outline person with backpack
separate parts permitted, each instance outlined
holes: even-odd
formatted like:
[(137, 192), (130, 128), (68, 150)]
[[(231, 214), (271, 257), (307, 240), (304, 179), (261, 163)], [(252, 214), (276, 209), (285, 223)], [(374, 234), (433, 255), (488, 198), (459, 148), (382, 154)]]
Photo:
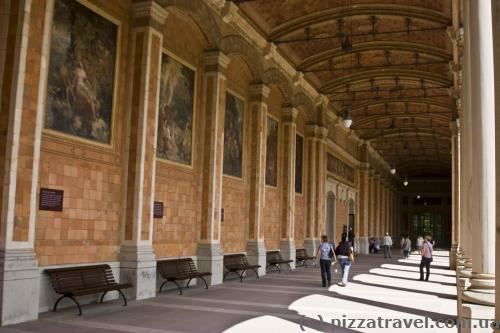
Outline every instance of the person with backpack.
[(392, 256), (391, 251), (392, 244), (393, 246), (392, 238), (387, 231), (386, 234), (383, 238), (384, 254), (384, 258), (390, 257), (389, 258), (393, 257)]
[(348, 273), (352, 263), (354, 262), (354, 258), (352, 249), (347, 239), (347, 234), (343, 232), (342, 236), (341, 241), (335, 250), (335, 253), (338, 257), (340, 265), (342, 269), (342, 281), (338, 285), (344, 288), (347, 284), (348, 278)]
[(430, 265), (433, 260), (432, 255), (433, 249), (433, 245), (432, 245), (430, 236), (425, 236), (424, 245), (423, 243), (422, 252), (422, 257), (420, 265), (420, 281), (424, 281), (424, 276), (423, 269), (425, 266), (426, 270), (426, 276), (425, 281), (429, 281), (430, 271)]
[(328, 238), (326, 234), (321, 237), (322, 242), (319, 246), (316, 255), (316, 260), (319, 257), (320, 268), (321, 270), (322, 286), (325, 287), (331, 285), (331, 270), (332, 260), (336, 263), (336, 256), (334, 250), (334, 246), (328, 242)]

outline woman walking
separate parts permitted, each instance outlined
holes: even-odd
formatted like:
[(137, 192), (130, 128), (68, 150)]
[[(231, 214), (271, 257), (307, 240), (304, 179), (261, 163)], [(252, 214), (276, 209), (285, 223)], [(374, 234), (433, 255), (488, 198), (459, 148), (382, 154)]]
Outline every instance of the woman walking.
[(351, 260), (353, 258), (353, 254), (348, 242), (346, 233), (342, 233), (342, 240), (339, 244), (335, 250), (335, 253), (338, 257), (340, 265), (342, 269), (342, 282), (338, 285), (344, 287), (347, 285), (348, 277), (349, 270), (352, 263)]
[(316, 260), (319, 256), (320, 267), (321, 271), (322, 285), (324, 287), (331, 285), (331, 269), (332, 259), (336, 262), (336, 257), (333, 249), (334, 249), (333, 245), (328, 242), (328, 238), (325, 234), (321, 238), (322, 242), (319, 247), (316, 256)]
[(420, 265), (420, 281), (424, 281), (423, 272), (424, 265), (426, 269), (426, 276), (425, 281), (429, 281), (430, 271), (430, 265), (432, 261), (432, 257), (433, 247), (430, 241), (430, 236), (425, 236), (425, 238), (422, 249), (422, 257)]

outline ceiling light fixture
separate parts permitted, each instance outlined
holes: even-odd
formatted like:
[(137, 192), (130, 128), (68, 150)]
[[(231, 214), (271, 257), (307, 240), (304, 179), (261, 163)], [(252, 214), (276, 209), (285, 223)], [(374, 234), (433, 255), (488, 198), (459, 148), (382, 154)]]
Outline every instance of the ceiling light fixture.
[(345, 109), (344, 115), (343, 117), (344, 125), (346, 128), (350, 128), (352, 124), (352, 119), (350, 115), (351, 107), (349, 106), (348, 105)]
[(407, 178), (406, 176), (403, 182), (403, 185), (406, 186), (408, 186), (408, 182), (409, 183)]
[(394, 175), (396, 173), (396, 169), (394, 164), (391, 165), (390, 173)]
[(419, 199), (421, 198), (420, 194), (417, 194), (416, 198)]

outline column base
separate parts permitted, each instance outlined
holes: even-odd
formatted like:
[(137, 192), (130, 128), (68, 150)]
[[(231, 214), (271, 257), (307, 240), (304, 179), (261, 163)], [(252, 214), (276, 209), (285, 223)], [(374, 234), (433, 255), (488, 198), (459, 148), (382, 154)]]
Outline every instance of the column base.
[(359, 245), (357, 249), (357, 253), (360, 254), (369, 254), (369, 238), (367, 237), (359, 237), (358, 239), (358, 243)]
[(155, 297), (156, 293), (156, 259), (151, 245), (122, 245), (120, 251), (120, 282), (129, 282), (133, 284), (133, 288), (127, 289), (124, 290), (128, 298), (137, 300), (151, 298)]
[(0, 252), (0, 294), (2, 295), (0, 307), (1, 315), (1, 324), (2, 326), (24, 322), (38, 319), (40, 274), (36, 257), (33, 249), (11, 249)]
[(248, 241), (246, 247), (247, 255), (250, 265), (258, 265), (262, 266), (258, 270), (259, 277), (266, 274), (266, 264), (267, 266), (266, 257), (266, 250), (264, 241)]
[(293, 260), (290, 264), (291, 269), (295, 269), (296, 267), (296, 248), (294, 240), (282, 240), (280, 243), (280, 249), (281, 255), (284, 260)]
[(449, 264), (450, 270), (455, 270), (457, 265), (457, 258), (458, 244), (454, 243), (452, 245), (450, 249)]
[(198, 255), (197, 262), (199, 271), (207, 272), (211, 272), (212, 275), (206, 278), (208, 285), (215, 285), (222, 284), (223, 280), (223, 253), (219, 243), (198, 243)]
[(313, 256), (317, 254), (316, 253), (320, 243), (320, 240), (315, 238), (311, 238), (309, 239), (305, 239), (304, 242), (304, 247), (309, 255)]
[(472, 272), (470, 280), (471, 285), (468, 290), (472, 292), (484, 293), (489, 294), (493, 294), (494, 296), (495, 290), (495, 274), (481, 274)]

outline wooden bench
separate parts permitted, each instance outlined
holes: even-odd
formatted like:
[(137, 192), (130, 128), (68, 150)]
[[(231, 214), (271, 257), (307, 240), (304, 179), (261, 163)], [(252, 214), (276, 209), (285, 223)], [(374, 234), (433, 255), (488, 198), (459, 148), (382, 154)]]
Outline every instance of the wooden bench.
[(202, 279), (205, 285), (205, 289), (208, 289), (208, 284), (204, 277), (207, 276), (211, 276), (211, 272), (198, 272), (194, 262), (191, 258), (181, 258), (175, 259), (161, 260), (157, 262), (157, 269), (162, 278), (165, 280), (161, 285), (159, 290), (160, 294), (164, 285), (169, 282), (173, 282), (177, 286), (179, 290), (179, 294), (182, 295), (182, 289), (177, 281), (184, 280), (188, 280), (186, 287), (189, 288), (189, 284), (193, 279), (197, 278)]
[(260, 265), (250, 265), (247, 258), (245, 254), (242, 253), (238, 254), (234, 254), (224, 255), (224, 266), (227, 270), (223, 277), (223, 282), (228, 274), (232, 272), (238, 275), (240, 279), (240, 282), (243, 282), (243, 276), (247, 270), (253, 270), (255, 273), (258, 280), (259, 277), (257, 269), (261, 267)]
[(271, 267), (276, 267), (276, 268), (280, 274), (281, 272), (281, 265), (284, 264), (288, 265), (289, 269), (291, 272), (291, 268), (290, 263), (294, 261), (292, 260), (284, 260), (281, 256), (281, 255), (280, 251), (274, 250), (276, 251), (267, 251), (266, 254), (267, 265), (266, 270), (267, 270)]
[(314, 256), (309, 256), (305, 248), (299, 248), (301, 249), (296, 249), (296, 263), (302, 262), (305, 268), (306, 266), (307, 268), (307, 261), (312, 261), (314, 267), (316, 265), (316, 261)]
[(81, 306), (74, 297), (99, 293), (103, 293), (99, 302), (102, 303), (105, 295), (110, 291), (117, 291), (122, 296), (125, 307), (127, 304), (127, 300), (121, 289), (131, 288), (133, 284), (127, 283), (120, 284), (115, 281), (110, 265), (102, 264), (101, 265), (83, 266), (49, 269), (44, 270), (49, 275), (54, 292), (63, 295), (58, 298), (54, 305), (53, 310), (55, 312), (60, 301), (66, 297), (72, 299), (76, 304), (80, 315), (82, 315)]

